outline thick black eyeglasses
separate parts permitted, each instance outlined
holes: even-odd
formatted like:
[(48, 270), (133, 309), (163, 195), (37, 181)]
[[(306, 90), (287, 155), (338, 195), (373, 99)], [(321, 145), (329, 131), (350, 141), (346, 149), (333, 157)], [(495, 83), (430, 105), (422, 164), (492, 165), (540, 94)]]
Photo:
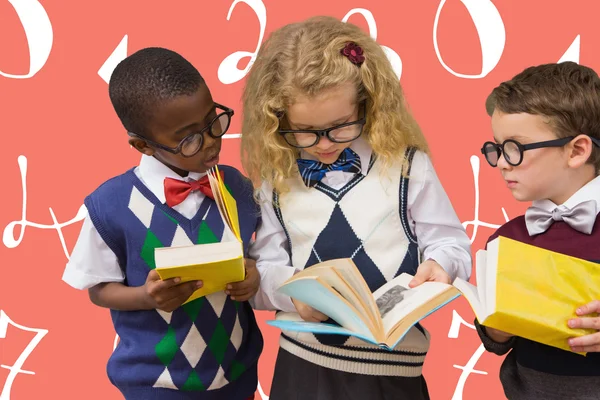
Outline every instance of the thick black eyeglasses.
[[(492, 142), (485, 142), (481, 150), (487, 161), (492, 167), (496, 167), (498, 163), (500, 156), (504, 155), (506, 162), (512, 166), (517, 166), (521, 164), (523, 160), (523, 152), (528, 150), (542, 148), (557, 147), (561, 147), (573, 140), (576, 136), (572, 136), (548, 141), (538, 142), (524, 145), (512, 139), (507, 140), (501, 144), (499, 144)], [(595, 146), (600, 147), (600, 139), (595, 138), (588, 135)]]
[(362, 134), (363, 128), (366, 123), (366, 107), (365, 102), (361, 102), (359, 113), (363, 115), (359, 120), (345, 123), (322, 130), (279, 130), (278, 133), (283, 136), (288, 144), (296, 148), (307, 148), (316, 145), (322, 137), (327, 137), (331, 142), (338, 143), (347, 143), (355, 140)]
[(184, 157), (191, 157), (198, 153), (203, 146), (204, 138), (204, 133), (208, 133), (212, 138), (218, 138), (224, 135), (227, 131), (230, 125), (231, 119), (234, 114), (234, 110), (214, 102), (216, 109), (223, 110), (212, 119), (210, 123), (199, 131), (189, 134), (181, 141), (177, 147), (173, 148), (164, 145), (150, 140), (143, 136), (132, 132), (127, 132), (130, 136), (138, 138), (153, 146), (169, 152), (173, 154), (180, 154)]
[[(486, 142), (483, 146), (481, 150), (487, 161), (492, 167), (497, 167), (500, 156), (503, 155), (508, 164), (515, 167), (521, 164), (523, 160), (523, 153), (528, 150), (553, 147), (562, 147), (574, 139), (574, 136), (564, 138), (527, 144), (522, 144), (513, 139), (509, 139), (500, 144), (492, 142)], [(592, 138), (594, 144), (599, 145), (599, 140)]]

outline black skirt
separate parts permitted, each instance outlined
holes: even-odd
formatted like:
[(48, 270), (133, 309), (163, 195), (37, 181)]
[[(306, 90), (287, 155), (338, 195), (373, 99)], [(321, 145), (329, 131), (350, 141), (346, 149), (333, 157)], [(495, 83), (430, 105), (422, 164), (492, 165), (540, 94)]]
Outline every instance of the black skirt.
[(296, 356), (280, 348), (277, 357), (271, 391), (269, 396), (270, 400), (410, 400), (430, 400), (424, 376), (414, 377), (382, 376), (366, 375), (344, 372), (319, 366)]

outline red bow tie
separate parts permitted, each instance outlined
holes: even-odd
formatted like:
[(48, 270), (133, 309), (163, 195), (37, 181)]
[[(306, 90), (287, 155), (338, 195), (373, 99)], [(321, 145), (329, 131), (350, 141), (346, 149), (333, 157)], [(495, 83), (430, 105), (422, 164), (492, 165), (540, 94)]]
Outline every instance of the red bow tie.
[[(170, 178), (165, 178), (164, 183), (164, 188), (166, 203), (169, 207), (173, 207), (183, 202), (188, 196), (192, 192), (197, 190), (201, 192), (206, 196), (214, 200), (214, 196), (207, 175), (206, 175), (197, 181), (186, 182), (181, 180)], [(220, 171), (221, 179), (224, 180), (224, 175), (223, 171)]]

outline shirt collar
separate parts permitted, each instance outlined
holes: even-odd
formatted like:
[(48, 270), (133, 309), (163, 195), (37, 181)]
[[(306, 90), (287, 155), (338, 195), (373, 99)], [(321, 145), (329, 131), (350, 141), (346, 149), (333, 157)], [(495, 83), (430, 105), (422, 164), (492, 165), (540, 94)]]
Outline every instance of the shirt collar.
[[(372, 149), (368, 142), (364, 138), (360, 137), (358, 139), (354, 140), (349, 148), (355, 152), (359, 156), (361, 163), (361, 173), (366, 176), (368, 172), (372, 153)], [(301, 157), (305, 159), (317, 160), (317, 158), (302, 150), (301, 153)]]
[(193, 180), (197, 180), (207, 174), (205, 173), (189, 172), (188, 176), (182, 177), (176, 173), (167, 166), (152, 156), (142, 155), (142, 157), (138, 169), (139, 176), (142, 181), (153, 194), (163, 203), (166, 201), (164, 191), (164, 182), (165, 178), (172, 178), (188, 182)]
[(580, 204), (586, 201), (593, 200), (596, 202), (598, 213), (600, 213), (600, 175), (582, 187), (565, 202), (561, 205), (557, 205), (548, 199), (534, 201), (532, 205), (551, 212), (558, 207), (562, 206), (568, 209), (571, 209)]

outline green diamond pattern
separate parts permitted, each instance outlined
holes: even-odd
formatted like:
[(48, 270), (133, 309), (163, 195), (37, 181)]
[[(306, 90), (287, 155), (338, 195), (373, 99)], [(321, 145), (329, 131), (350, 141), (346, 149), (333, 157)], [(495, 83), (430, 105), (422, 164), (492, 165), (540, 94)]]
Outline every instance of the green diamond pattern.
[(192, 370), (188, 377), (188, 378), (181, 389), (184, 391), (202, 391), (206, 390), (206, 389), (196, 372), (195, 370)]
[(219, 364), (221, 364), (224, 358), (225, 353), (230, 340), (230, 338), (221, 320), (219, 319), (208, 346), (212, 352)]
[(234, 360), (231, 366), (230, 373), (229, 382), (234, 381), (238, 379), (246, 370), (245, 366), (243, 364), (236, 360)]
[(171, 363), (179, 347), (176, 340), (175, 329), (170, 325), (166, 334), (163, 338), (155, 347), (155, 351), (157, 356), (164, 365), (167, 366)]
[(185, 304), (182, 306), (190, 318), (192, 322), (196, 320), (197, 316), (203, 305), (205, 301), (205, 297), (202, 297)]
[(199, 244), (203, 244), (216, 243), (220, 241), (208, 226), (205, 221), (202, 221), (199, 230), (197, 243)]
[[(156, 356), (167, 369), (180, 348), (176, 338), (175, 329), (169, 324), (166, 334), (155, 347)], [(230, 338), (221, 320), (219, 320), (208, 345), (208, 347), (220, 365), (223, 361), (227, 349), (230, 342)], [(160, 248), (165, 246), (151, 230), (148, 228), (140, 255), (151, 270), (156, 268), (154, 252), (156, 248)], [(192, 369), (185, 383), (180, 389), (184, 391), (207, 391), (206, 384), (202, 382), (196, 371)], [(219, 239), (204, 221), (202, 221), (198, 232), (197, 244), (219, 243)], [(193, 323), (197, 318), (207, 299), (202, 297), (186, 304), (182, 307)], [(242, 363), (234, 361), (229, 371), (229, 381), (235, 380), (245, 372), (246, 368)], [(177, 220), (167, 213), (163, 211), (170, 221), (179, 226)], [(225, 184), (227, 190), (232, 194), (231, 188)], [(240, 307), (239, 303), (235, 302), (236, 310)]]
[(165, 247), (156, 236), (148, 229), (146, 237), (141, 251), (141, 255), (142, 259), (146, 262), (150, 269), (154, 269), (156, 268), (154, 252), (155, 249), (161, 247)]

